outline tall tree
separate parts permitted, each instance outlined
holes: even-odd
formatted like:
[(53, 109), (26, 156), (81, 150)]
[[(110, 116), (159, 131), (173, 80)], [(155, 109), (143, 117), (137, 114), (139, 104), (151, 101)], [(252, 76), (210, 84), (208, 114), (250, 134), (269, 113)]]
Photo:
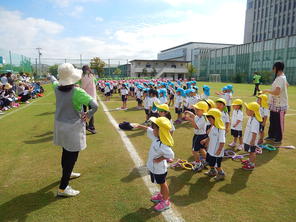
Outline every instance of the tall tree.
[(119, 70), (118, 66), (114, 71), (113, 74), (116, 75), (121, 75), (122, 72), (120, 68)]
[(104, 77), (104, 68), (106, 64), (104, 61), (102, 61), (99, 57), (95, 57), (91, 59), (90, 64), (90, 68), (96, 70), (97, 73), (99, 77)]
[(197, 73), (197, 69), (191, 64), (193, 63), (190, 63), (188, 64), (187, 65), (188, 78), (190, 81), (192, 77)]
[(58, 66), (56, 63), (55, 65), (49, 66), (48, 68), (49, 74), (50, 72), (53, 76), (57, 77), (58, 72), (57, 69), (58, 71)]

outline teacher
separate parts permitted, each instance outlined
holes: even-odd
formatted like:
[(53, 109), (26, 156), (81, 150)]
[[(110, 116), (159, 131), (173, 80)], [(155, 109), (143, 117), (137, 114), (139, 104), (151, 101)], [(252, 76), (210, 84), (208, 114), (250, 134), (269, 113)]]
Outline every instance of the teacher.
[(276, 62), (273, 66), (273, 71), (275, 75), (274, 81), (270, 90), (263, 90), (263, 93), (270, 94), (269, 98), (270, 120), (270, 124), (268, 133), (268, 137), (264, 140), (269, 140), (274, 142), (276, 144), (281, 144), (283, 138), (284, 128), (284, 120), (288, 107), (288, 95), (287, 91), (288, 83), (286, 77), (284, 73), (284, 62)]
[[(77, 160), (80, 151), (86, 148), (86, 121), (92, 117), (97, 110), (98, 106), (97, 102), (81, 88), (76, 87), (76, 83), (81, 79), (82, 71), (74, 68), (72, 64), (66, 63), (59, 65), (58, 72), (59, 82), (51, 75), (51, 79), (53, 83), (56, 99), (56, 106), (54, 130), (54, 144), (62, 147), (62, 156), (61, 160), (62, 170), (62, 176), (57, 194), (57, 196), (62, 196), (66, 197), (79, 195), (80, 191), (72, 189), (68, 184), (69, 184), (70, 177), (75, 178), (79, 177), (80, 173), (73, 173), (72, 171)], [(91, 107), (87, 112), (83, 112), (83, 105)]]

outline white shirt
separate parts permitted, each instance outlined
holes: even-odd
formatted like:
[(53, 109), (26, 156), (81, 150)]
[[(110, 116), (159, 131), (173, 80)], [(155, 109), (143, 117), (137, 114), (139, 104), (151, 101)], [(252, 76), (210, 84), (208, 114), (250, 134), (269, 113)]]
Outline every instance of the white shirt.
[(208, 121), (207, 121), (205, 116), (200, 116), (202, 117), (197, 116), (196, 115), (194, 119), (196, 126), (197, 124), (198, 129), (194, 129), (194, 133), (197, 135), (202, 135), (206, 134), (206, 129)]
[(230, 118), (227, 112), (222, 111), (222, 118), (221, 116), (223, 123), (224, 121), (224, 123), (226, 127), (226, 123), (230, 123)]
[(269, 109), (268, 109), (261, 107), (260, 108), (260, 113), (263, 119), (263, 117), (268, 117), (270, 112)]
[(226, 106), (231, 106), (232, 93), (223, 93), (225, 94), (221, 95), (221, 98), (224, 98), (226, 101)]
[(175, 90), (171, 87), (170, 86), (169, 91), (171, 95), (175, 95)]
[[(232, 114), (231, 123), (231, 129), (235, 130), (242, 131), (243, 115), (243, 114), (242, 110), (238, 109), (239, 110), (233, 110)], [(235, 128), (234, 125), (238, 122), (236, 121), (240, 120), (240, 122)]]
[(159, 98), (160, 104), (166, 104), (167, 102), (167, 97), (161, 97)]
[(8, 80), (6, 76), (2, 76), (4, 77), (1, 77), (1, 81), (3, 85), (7, 84), (8, 82)]
[(193, 109), (193, 104), (194, 106), (197, 102), (198, 104), (199, 98), (198, 96), (190, 96), (188, 99), (188, 104), (191, 109)]
[[(252, 138), (252, 134), (255, 133), (258, 135), (259, 134), (259, 130), (260, 124), (255, 117), (249, 117), (245, 130), (244, 134), (243, 143), (246, 144), (250, 145), (251, 140)], [(254, 144), (256, 147), (257, 143), (257, 136), (256, 136), (255, 144)]]
[(188, 108), (189, 106), (189, 97), (186, 96), (183, 100), (183, 102), (184, 106)]
[(175, 103), (174, 104), (175, 108), (181, 108), (182, 107), (183, 97), (181, 95), (177, 95), (175, 98)]
[(170, 121), (172, 126), (171, 130), (170, 131), (170, 132), (174, 132), (176, 129), (174, 125), (172, 118)]
[(166, 160), (157, 163), (153, 160), (162, 157), (169, 159), (174, 159), (174, 153), (172, 149), (161, 142), (158, 138), (154, 136), (152, 128), (148, 128), (147, 131), (147, 135), (152, 141), (149, 152), (148, 157), (147, 163), (147, 167), (150, 172), (154, 174), (163, 174), (167, 172), (168, 165)]
[(128, 95), (128, 89), (124, 88), (121, 88), (120, 93), (121, 91), (121, 95)]
[(137, 99), (141, 99), (143, 94), (139, 89), (136, 93), (136, 97)]
[(283, 107), (287, 109), (283, 109), (284, 110), (288, 109), (287, 108), (288, 106), (288, 101), (287, 84), (287, 80), (285, 75), (279, 75), (274, 81), (272, 85), (272, 91), (276, 89), (278, 86), (281, 90), (280, 91), (280, 95), (276, 96), (274, 95), (270, 95), (269, 98), (269, 104), (273, 106), (274, 107)]
[(209, 95), (208, 97), (207, 95), (203, 93), (203, 94), (200, 95), (200, 100), (203, 100), (208, 99)]
[(209, 143), (207, 152), (212, 156), (217, 157), (223, 157), (224, 155), (224, 146), (222, 149), (219, 155), (216, 155), (216, 153), (220, 145), (220, 143), (225, 143), (225, 130), (223, 130), (219, 129), (214, 126), (213, 125), (209, 131), (209, 135), (208, 133), (209, 139)]
[(109, 93), (110, 91), (110, 87), (109, 86), (105, 86), (104, 91), (104, 93)]
[(143, 101), (144, 109), (149, 110), (150, 106), (149, 108), (149, 98), (150, 97), (146, 96)]
[[(151, 97), (149, 100), (149, 107), (152, 108), (154, 103), (160, 104), (160, 102), (158, 98), (156, 97)], [(156, 113), (158, 111), (156, 110), (152, 110), (153, 113)]]

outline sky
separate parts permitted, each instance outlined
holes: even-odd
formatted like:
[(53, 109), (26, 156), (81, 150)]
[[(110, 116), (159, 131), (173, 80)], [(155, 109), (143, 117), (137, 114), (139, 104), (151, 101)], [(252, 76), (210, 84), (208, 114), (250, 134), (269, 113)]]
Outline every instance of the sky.
[(31, 57), (35, 58), (37, 54), (36, 48), (40, 46), (43, 58), (79, 58), (81, 54), (83, 58), (91, 58), (95, 56), (105, 59), (156, 59), (159, 51), (188, 42), (208, 42), (238, 44), (243, 43), (243, 38), (246, 4), (246, 0), (10, 0), (0, 0), (0, 48), (5, 49)]

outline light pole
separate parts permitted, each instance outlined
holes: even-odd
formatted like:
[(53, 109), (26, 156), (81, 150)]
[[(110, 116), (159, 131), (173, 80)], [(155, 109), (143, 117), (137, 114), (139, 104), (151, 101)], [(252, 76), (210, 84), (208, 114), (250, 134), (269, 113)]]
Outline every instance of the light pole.
[(39, 47), (35, 49), (38, 51), (38, 56), (39, 62), (38, 66), (37, 75), (39, 75), (40, 77), (41, 73), (41, 57), (42, 53), (40, 52), (41, 48)]

